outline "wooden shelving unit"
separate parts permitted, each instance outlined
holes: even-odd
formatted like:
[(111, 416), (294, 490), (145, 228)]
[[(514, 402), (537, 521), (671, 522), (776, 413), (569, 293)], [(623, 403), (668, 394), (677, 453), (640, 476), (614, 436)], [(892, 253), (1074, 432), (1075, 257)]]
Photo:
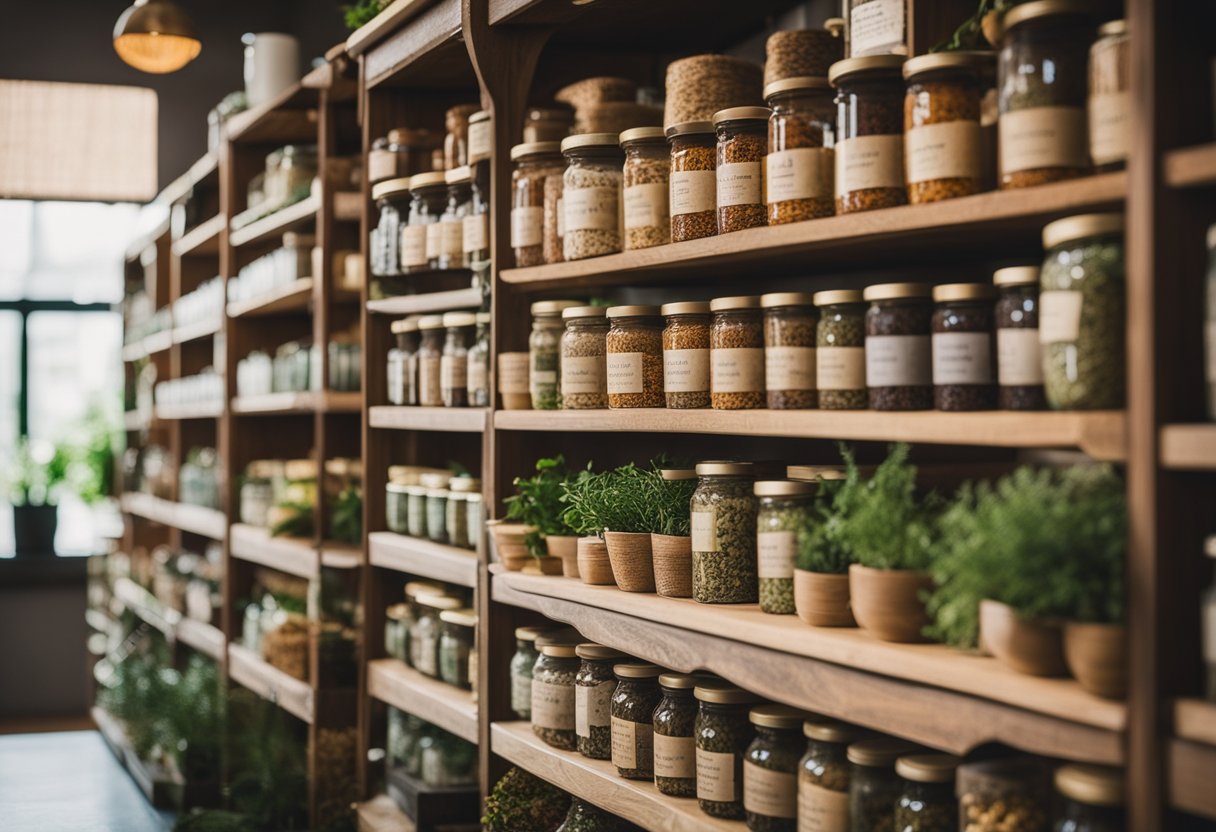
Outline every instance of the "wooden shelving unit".
[(390, 532), (373, 532), (368, 535), (369, 563), (374, 566), (475, 589), (478, 582), (479, 564), (477, 554), (468, 550)]
[(114, 583), (114, 596), (129, 610), (142, 620), (158, 630), (170, 640), (184, 644), (218, 661), (223, 659), (226, 644), (223, 632), (213, 625), (183, 616), (175, 610), (166, 608), (152, 595), (129, 579), (123, 578)]
[(367, 671), (369, 695), (378, 700), (413, 714), (470, 742), (476, 743), (478, 739), (477, 707), (471, 693), (424, 675), (396, 659), (378, 659), (369, 662)]
[(277, 704), (290, 714), (311, 725), (314, 721), (315, 692), (308, 682), (296, 678), (270, 665), (258, 655), (240, 644), (230, 643), (228, 647), (229, 675), (232, 680), (261, 697)]
[(297, 393), (285, 392), (255, 396), (237, 397), (232, 400), (232, 410), (234, 414), (245, 415), (263, 415), (268, 416), (298, 414), (327, 413), (358, 413), (361, 405), (361, 394), (348, 392), (314, 391)]
[(464, 309), (475, 309), (481, 305), (483, 298), (480, 289), (470, 288), (399, 296), (368, 301), (367, 305), (370, 312), (383, 315), (404, 316), (414, 314), (425, 314)]
[(315, 222), (320, 204), (320, 198), (314, 195), (279, 210), (240, 228), (229, 230), (230, 245), (237, 247), (263, 242), (281, 236), (285, 232)]
[(484, 433), (487, 427), (488, 411), (483, 408), (465, 408), (457, 409), (434, 407), (386, 406), (386, 405), (369, 407), (369, 423), (371, 427), (394, 430), (454, 432), (463, 433)]
[(256, 317), (278, 315), (306, 310), (313, 300), (313, 278), (300, 278), (263, 297), (257, 297), (228, 304), (227, 315), (231, 318)]
[(1216, 424), (1173, 424), (1162, 427), (1160, 439), (1160, 455), (1161, 465), (1169, 469), (1186, 470), (1216, 470)]

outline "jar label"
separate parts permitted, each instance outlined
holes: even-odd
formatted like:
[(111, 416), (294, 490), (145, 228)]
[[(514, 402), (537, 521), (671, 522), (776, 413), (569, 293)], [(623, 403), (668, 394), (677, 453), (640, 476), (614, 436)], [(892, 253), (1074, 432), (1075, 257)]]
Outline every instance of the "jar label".
[(664, 360), (664, 391), (673, 393), (706, 392), (709, 388), (709, 350), (704, 348), (689, 349), (665, 350), (663, 354)]
[(1088, 101), (1089, 151), (1094, 164), (1101, 165), (1126, 159), (1129, 153), (1130, 127), (1130, 92), (1109, 92), (1091, 95)]
[(714, 170), (692, 171), (672, 172), (670, 176), (670, 210), (672, 216), (716, 210), (716, 179)]
[(757, 765), (749, 761), (744, 761), (744, 774), (743, 803), (746, 811), (768, 817), (795, 819), (797, 815), (797, 782), (795, 774), (775, 771)]
[(441, 360), (440, 382), (442, 390), (450, 390), (467, 389), (468, 383), (468, 365), (467, 356), (443, 356)]
[(561, 368), (561, 391), (563, 395), (578, 394), (595, 394), (605, 392), (606, 361), (604, 355), (597, 356), (567, 356), (562, 359)]
[(860, 390), (866, 387), (865, 347), (819, 347), (816, 351), (817, 377), (817, 387), (821, 390)]
[(695, 509), (691, 511), (690, 520), (691, 548), (695, 552), (714, 553), (719, 551), (716, 527), (716, 512), (712, 510), (699, 510)]
[(796, 546), (794, 531), (762, 531), (757, 534), (758, 578), (793, 579)]
[(531, 687), (531, 721), (534, 726), (559, 730), (575, 730), (575, 713), (574, 686), (556, 684), (540, 681), (534, 678)]
[(459, 262), (463, 252), (463, 220), (448, 220), (440, 223), (441, 231), (441, 249), (442, 255), (450, 259), (454, 259)]
[(832, 198), (834, 177), (834, 150), (825, 148), (799, 148), (790, 150), (767, 153), (766, 161), (767, 200), (769, 204), (798, 199)]
[(853, 0), (849, 21), (849, 57), (858, 57), (877, 54), (908, 54), (904, 40), (906, 27), (904, 0), (873, 0), (863, 3)]
[(427, 266), (427, 226), (419, 225), (408, 225), (402, 228), (400, 243), (400, 259), (402, 268), (418, 268)]
[(1206, 339), (1207, 367), (1206, 378), (1211, 383), (1216, 384), (1216, 320), (1206, 323), (1205, 329)]
[(491, 158), (492, 150), (492, 141), (493, 131), (491, 118), (468, 124), (468, 162), (472, 164), (479, 161)]
[(629, 353), (609, 353), (606, 357), (607, 392), (613, 395), (639, 393), (643, 393), (643, 352), (631, 352)]
[(999, 171), (1006, 173), (1043, 168), (1087, 168), (1089, 164), (1088, 141), (1086, 126), (1086, 113), (1084, 107), (1045, 106), (1000, 113), (998, 124)]
[(531, 370), (529, 374), (530, 385), (530, 389), (546, 385), (555, 385), (557, 382), (557, 372), (552, 370), (543, 371), (541, 370)]
[(433, 260), (441, 255), (443, 251), (443, 235), (442, 228), (443, 224), (439, 222), (434, 222), (425, 226), (426, 231), (425, 248), (426, 254), (428, 261)]
[(711, 350), (711, 392), (718, 393), (755, 392), (764, 390), (765, 365), (763, 348), (721, 348)]
[(912, 128), (905, 135), (905, 145), (908, 183), (915, 183), (951, 178), (981, 179), (982, 175), (981, 154), (982, 137), (979, 122), (971, 120), (958, 120)]
[(529, 368), (526, 354), (504, 354), (499, 357), (498, 372), (498, 389), (501, 394), (527, 394), (529, 390)]
[(419, 404), (423, 406), (442, 406), (441, 381), (441, 358), (437, 356), (424, 356), (419, 359), (418, 370)]
[(627, 229), (654, 227), (666, 224), (669, 216), (668, 197), (668, 187), (666, 183), (646, 183), (624, 188), (624, 224)]
[(556, 211), (557, 236), (560, 241), (565, 236), (566, 221), (564, 205), (564, 199), (560, 198), (557, 199), (555, 213)]
[(956, 332), (952, 333), (934, 333), (932, 337), (933, 381), (934, 385), (983, 385), (992, 383), (992, 357), (991, 336), (985, 332), (973, 333)]
[(698, 799), (720, 802), (734, 802), (740, 799), (739, 788), (736, 782), (736, 766), (737, 756), (730, 752), (710, 752), (697, 748), (695, 753), (697, 788)]
[(618, 189), (611, 187), (590, 187), (588, 188), (566, 188), (563, 193), (564, 228), (559, 231), (563, 236), (568, 231), (596, 230), (617, 232), (619, 227), (618, 204)]
[(515, 249), (542, 245), (543, 213), (543, 208), (536, 206), (514, 207), (511, 212), (511, 246)]
[(798, 784), (798, 828), (800, 832), (849, 832), (849, 797), (847, 791), (835, 791), (804, 780)]
[(486, 361), (486, 356), (482, 355), (481, 357), (469, 360), (467, 372), (467, 385), (470, 392), (486, 390), (488, 386), (488, 367)]
[(397, 177), (397, 154), (393, 151), (382, 149), (374, 149), (369, 151), (367, 164), (369, 181), (374, 183)]
[(611, 745), (612, 763), (617, 767), (623, 769), (647, 769), (652, 767), (654, 754), (653, 747), (653, 726), (649, 723), (639, 723), (613, 716), (611, 720)]
[(575, 684), (575, 728), (577, 736), (589, 738), (591, 727), (601, 728), (610, 726), (611, 700), (616, 684), (610, 680), (591, 685)]
[(488, 250), (488, 214), (476, 214), (464, 218), (462, 231), (463, 247), (463, 253), (473, 253)]
[(779, 391), (808, 390), (816, 390), (816, 351), (815, 347), (791, 346), (772, 346), (764, 349), (766, 389)]
[(998, 378), (1000, 386), (1036, 386), (1044, 383), (1038, 328), (1002, 328), (997, 330)]
[(869, 387), (930, 386), (932, 382), (931, 340), (929, 335), (895, 335), (891, 336), (867, 336), (865, 348), (866, 366), (866, 382)]
[(737, 205), (755, 205), (764, 203), (763, 184), (763, 172), (760, 161), (750, 162), (724, 163), (716, 167), (716, 204), (718, 208)]
[(863, 189), (904, 187), (903, 134), (862, 136), (840, 141), (835, 146), (835, 166), (836, 194), (844, 194)]
[(532, 678), (516, 672), (511, 678), (511, 706), (513, 711), (518, 714), (530, 714), (531, 706), (531, 698)]
[(654, 771), (656, 777), (681, 778), (690, 779), (696, 777), (695, 755), (696, 757), (695, 741), (693, 737), (675, 737), (654, 733), (653, 737)]
[(1063, 290), (1041, 291), (1039, 302), (1039, 326), (1040, 344), (1049, 344), (1065, 342), (1075, 342), (1079, 336), (1083, 297), (1080, 291)]

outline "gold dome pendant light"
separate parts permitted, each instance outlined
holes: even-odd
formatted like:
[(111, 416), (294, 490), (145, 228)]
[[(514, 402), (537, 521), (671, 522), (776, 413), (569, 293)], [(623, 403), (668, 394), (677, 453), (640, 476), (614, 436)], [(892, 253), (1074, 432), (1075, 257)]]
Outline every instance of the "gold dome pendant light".
[(163, 74), (177, 71), (200, 55), (202, 45), (191, 20), (173, 0), (135, 0), (134, 4), (122, 13), (115, 25), (113, 36), (114, 48), (123, 61), (134, 68), (148, 73)]

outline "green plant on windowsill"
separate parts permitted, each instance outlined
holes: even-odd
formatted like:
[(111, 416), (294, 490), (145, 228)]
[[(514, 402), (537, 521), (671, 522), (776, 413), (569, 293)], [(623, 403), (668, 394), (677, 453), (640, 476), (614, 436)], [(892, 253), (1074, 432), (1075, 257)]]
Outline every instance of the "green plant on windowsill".
[(517, 493), (503, 500), (507, 508), (506, 519), (534, 528), (524, 538), (533, 557), (544, 557), (547, 553), (544, 541), (545, 536), (571, 535), (575, 532), (564, 521), (563, 491), (570, 477), (561, 454), (551, 458), (541, 458), (536, 463), (536, 473), (530, 477), (516, 477), (513, 483)]

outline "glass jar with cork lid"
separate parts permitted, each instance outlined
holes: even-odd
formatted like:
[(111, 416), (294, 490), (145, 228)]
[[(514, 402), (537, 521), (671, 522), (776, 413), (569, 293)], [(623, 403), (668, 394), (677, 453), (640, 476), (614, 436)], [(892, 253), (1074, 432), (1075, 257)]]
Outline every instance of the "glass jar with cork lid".
[(914, 754), (900, 757), (896, 762), (895, 771), (902, 781), (902, 788), (895, 810), (895, 831), (900, 832), (917, 832), (921, 830), (955, 830), (958, 817), (958, 802), (955, 796), (955, 773), (961, 761), (958, 757), (946, 754)]
[(698, 712), (695, 722), (696, 791), (699, 809), (712, 817), (741, 820), (745, 817), (743, 802), (743, 757), (755, 734), (747, 714), (758, 699), (749, 692), (724, 682), (707, 681), (699, 681), (693, 691), (698, 703)]
[(905, 62), (902, 70), (906, 85), (904, 109), (904, 149), (908, 201), (913, 205), (966, 196), (980, 192), (984, 178), (981, 118), (981, 74), (985, 60), (979, 53), (944, 52), (918, 56)]
[(637, 127), (621, 132), (619, 138), (621, 147), (625, 154), (623, 169), (623, 248), (627, 251), (671, 243), (669, 196), (670, 161), (667, 142), (662, 127)]
[(710, 303), (712, 318), (710, 334), (710, 378), (711, 406), (715, 409), (731, 410), (764, 408), (766, 404), (764, 352), (764, 330), (759, 298), (754, 296), (734, 296), (714, 299)]
[(663, 381), (662, 321), (659, 315), (659, 307), (646, 305), (628, 305), (608, 308), (606, 314), (610, 327), (606, 336), (606, 380), (608, 407), (615, 408), (663, 407), (665, 403)]
[(415, 669), (424, 674), (435, 678), (439, 678), (439, 663), (440, 615), (443, 611), (456, 610), (462, 606), (460, 599), (448, 595), (434, 594), (432, 595), (420, 595), (415, 599), (419, 609), (418, 617), (410, 629), (410, 647), (412, 663)]
[(431, 171), (414, 175), (410, 180), (410, 188), (412, 196), (408, 231), (403, 234), (401, 264), (403, 273), (417, 273), (439, 268), (439, 259), (442, 252), (442, 230), (441, 219), (447, 207), (447, 188), (445, 174), (440, 171)]
[(1118, 769), (1093, 765), (1072, 764), (1063, 766), (1056, 770), (1054, 778), (1057, 793), (1063, 798), (1064, 804), (1059, 815), (1056, 828), (1062, 832), (1122, 832), (1126, 827), (1126, 819), (1124, 789), (1124, 773)]
[(675, 409), (706, 408), (710, 406), (710, 306), (708, 302), (678, 302), (661, 305), (660, 312), (665, 322), (662, 337), (664, 372), (663, 383), (666, 407)]
[(796, 77), (771, 82), (764, 89), (764, 98), (771, 108), (768, 124), (768, 141), (764, 182), (769, 226), (835, 215), (834, 181), (835, 173), (835, 112), (831, 87), (825, 77)]
[(612, 697), (616, 687), (616, 678), (612, 666), (626, 657), (624, 653), (602, 645), (591, 643), (583, 643), (576, 646), (576, 653), (581, 662), (575, 681), (575, 726), (578, 752), (591, 759), (608, 760), (612, 759), (612, 724), (611, 719)]
[(606, 358), (607, 346), (608, 322), (605, 316), (606, 308), (601, 306), (577, 306), (565, 308), (562, 312), (565, 330), (561, 338), (561, 409), (600, 409), (608, 407)]
[(442, 359), (445, 333), (443, 315), (429, 315), (421, 317), (418, 321), (418, 327), (420, 334), (420, 344), (415, 356), (417, 367), (418, 405), (428, 407), (438, 407), (443, 405), (442, 384)]
[(939, 285), (933, 288), (933, 298), (936, 305), (932, 325), (934, 400), (936, 409), (944, 411), (969, 411), (993, 409), (996, 405), (997, 393), (994, 344), (995, 337), (994, 314), (995, 291), (990, 284), (964, 283)]
[(446, 196), (446, 207), (440, 219), (440, 248), (436, 265), (440, 269), (470, 268), (471, 258), (466, 254), (463, 237), (464, 220), (472, 214), (472, 181), (470, 169), (466, 166), (449, 169), (445, 174)]
[(513, 165), (512, 181), (511, 242), (517, 268), (536, 266), (544, 263), (543, 242), (544, 183), (547, 176), (561, 174), (565, 167), (559, 141), (545, 141), (517, 145), (511, 148), (510, 155)]
[(1008, 267), (996, 270), (993, 275), (993, 283), (998, 293), (995, 312), (998, 388), (998, 408), (1009, 410), (1042, 410), (1046, 408), (1043, 385), (1042, 353), (1039, 341), (1039, 267), (1035, 265)]
[(817, 718), (805, 720), (801, 730), (806, 740), (806, 750), (799, 763), (798, 810), (799, 827), (807, 829), (844, 830), (849, 829), (849, 790), (851, 775), (847, 754), (847, 746), (858, 738), (859, 731), (846, 723)]
[(531, 686), (534, 665), (539, 657), (538, 649), (535, 643), (537, 638), (545, 632), (545, 627), (523, 626), (515, 629), (516, 650), (511, 660), (509, 670), (511, 686), (510, 704), (512, 712), (521, 719), (531, 719)]
[(767, 126), (771, 112), (770, 108), (749, 106), (728, 108), (714, 113), (713, 122), (717, 138), (715, 175), (716, 181), (717, 233), (723, 234), (766, 225), (768, 213), (765, 198), (764, 166), (768, 143)]
[(476, 548), (476, 538), (469, 535), (470, 525), (468, 518), (470, 509), (469, 497), (479, 493), (481, 486), (481, 479), (463, 475), (450, 478), (448, 485), (448, 497), (446, 507), (446, 525), (449, 543), (454, 546), (465, 548)]
[(816, 378), (816, 334), (818, 313), (812, 301), (812, 293), (782, 292), (761, 295), (760, 302), (764, 318), (766, 404), (769, 409), (810, 409), (818, 406)]
[(532, 408), (539, 410), (554, 410), (560, 408), (560, 359), (561, 351), (560, 340), (564, 329), (562, 315), (566, 308), (584, 305), (577, 301), (569, 300), (535, 301), (530, 308), (532, 316), (532, 330), (529, 337), (529, 358), (528, 377)]
[(756, 603), (758, 592), (756, 554), (756, 530), (758, 503), (753, 490), (755, 471), (751, 463), (703, 462), (696, 466), (698, 485), (691, 498), (692, 591), (694, 600), (700, 603)]
[(799, 762), (803, 748), (801, 729), (806, 714), (798, 709), (778, 704), (765, 704), (752, 708), (748, 714), (756, 735), (744, 755), (743, 776), (743, 799), (747, 828), (752, 832), (797, 832), (797, 794)]
[(611, 758), (619, 776), (628, 779), (652, 781), (654, 775), (654, 748), (653, 715), (662, 695), (658, 682), (662, 669), (652, 664), (636, 662), (617, 663), (613, 669), (617, 683), (611, 698)]
[(858, 741), (848, 747), (847, 756), (851, 765), (850, 796), (849, 800), (851, 828), (868, 830), (893, 829), (896, 804), (901, 793), (901, 781), (895, 770), (896, 761), (903, 756), (918, 752), (915, 745), (893, 738), (878, 738)]
[(1097, 171), (1107, 171), (1123, 168), (1130, 149), (1131, 115), (1130, 36), (1126, 20), (1113, 20), (1101, 25), (1098, 30), (1098, 39), (1090, 46), (1088, 72), (1089, 79), (1087, 107), (1090, 157)]
[(818, 488), (818, 483), (781, 480), (756, 481), (753, 489), (758, 501), (757, 528), (757, 560), (759, 597), (761, 610), (766, 613), (783, 615), (795, 613), (794, 592), (794, 573), (797, 549), (796, 540), (797, 530), (807, 524)]
[(389, 350), (386, 363), (387, 373), (387, 397), (390, 404), (399, 405), (417, 405), (417, 392), (415, 370), (415, 355), (419, 345), (418, 316), (412, 316), (392, 322), (390, 330), (395, 339), (395, 346)]
[(692, 694), (697, 679), (690, 674), (664, 673), (659, 676), (661, 698), (653, 713), (654, 743), (654, 771), (656, 788), (664, 795), (679, 797), (694, 797), (696, 793), (695, 742), (694, 732), (698, 704)]
[(570, 261), (620, 252), (622, 248), (621, 232), (622, 152), (618, 144), (618, 133), (589, 133), (567, 137), (561, 143), (561, 152), (568, 162), (563, 179), (562, 207), (564, 219), (562, 234), (564, 260)]
[(439, 611), (440, 633), (438, 648), (438, 658), (439, 678), (450, 685), (467, 689), (471, 687), (471, 681), (474, 675), (470, 673), (470, 656), (475, 655), (474, 642), (477, 617), (475, 610), (465, 608)]
[(535, 664), (531, 686), (531, 720), (533, 732), (548, 745), (559, 749), (572, 751), (577, 749), (577, 741), (575, 715), (575, 681), (579, 668), (579, 660), (576, 654), (576, 645), (565, 643), (545, 643), (539, 648), (540, 655)]
[(372, 187), (372, 197), (379, 212), (378, 224), (371, 230), (369, 245), (369, 263), (371, 274), (377, 277), (397, 276), (402, 272), (401, 245), (407, 226), (410, 202), (409, 178), (399, 178), (380, 182)]
[(468, 356), (476, 320), (474, 312), (449, 312), (443, 314), (443, 325), (446, 333), (441, 359), (440, 377), (441, 397), (444, 407), (465, 407), (469, 406), (468, 385)]

